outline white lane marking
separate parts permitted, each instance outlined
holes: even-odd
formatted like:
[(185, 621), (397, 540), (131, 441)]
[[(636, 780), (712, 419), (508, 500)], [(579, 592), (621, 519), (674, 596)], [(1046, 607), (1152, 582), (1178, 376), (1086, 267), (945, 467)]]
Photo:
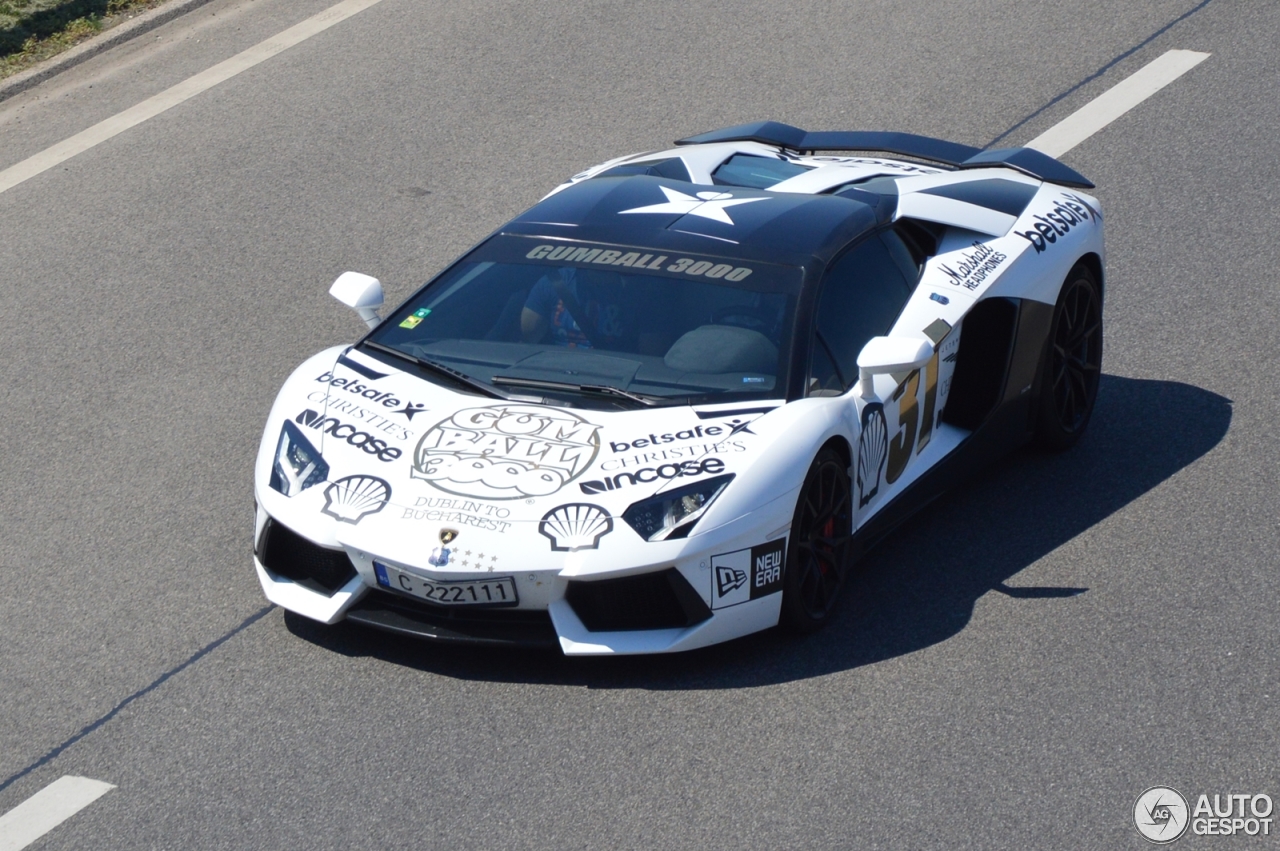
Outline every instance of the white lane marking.
[(115, 787), (111, 784), (87, 778), (67, 775), (53, 782), (0, 818), (0, 851), (20, 851)]
[(1209, 57), (1212, 54), (1186, 50), (1169, 50), (1025, 145), (1054, 157), (1061, 156)]
[(187, 100), (376, 4), (382, 0), (343, 0), (330, 8), (283, 31), (274, 36), (115, 115), (0, 172), (0, 194), (5, 191)]

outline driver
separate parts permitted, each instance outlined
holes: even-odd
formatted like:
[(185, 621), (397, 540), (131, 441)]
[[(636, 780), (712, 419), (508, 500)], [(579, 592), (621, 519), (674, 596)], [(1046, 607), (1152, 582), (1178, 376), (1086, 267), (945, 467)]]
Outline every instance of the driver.
[(530, 292), (521, 312), (521, 338), (528, 343), (547, 341), (558, 346), (573, 348), (613, 347), (623, 334), (623, 309), (620, 303), (620, 287), (599, 279), (599, 275), (570, 267), (561, 267), (553, 270), (539, 279)]

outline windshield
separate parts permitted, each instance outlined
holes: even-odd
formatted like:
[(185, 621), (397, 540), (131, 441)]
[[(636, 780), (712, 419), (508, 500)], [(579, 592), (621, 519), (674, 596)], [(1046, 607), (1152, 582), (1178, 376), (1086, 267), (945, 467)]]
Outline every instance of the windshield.
[(536, 238), (497, 235), (416, 294), (369, 336), (368, 341), (447, 367), (508, 392), (563, 392), (573, 397), (610, 388), (632, 394), (635, 400), (668, 404), (774, 397), (783, 392), (792, 316), (802, 270), (773, 264)]

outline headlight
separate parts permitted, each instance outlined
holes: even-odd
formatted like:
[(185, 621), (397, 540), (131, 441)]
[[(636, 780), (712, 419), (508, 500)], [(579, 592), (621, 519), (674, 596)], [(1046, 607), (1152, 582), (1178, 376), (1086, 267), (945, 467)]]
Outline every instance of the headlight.
[(292, 422), (286, 421), (283, 425), (274, 458), (270, 487), (290, 497), (326, 479), (330, 469), (319, 452)]
[(733, 478), (733, 473), (708, 479), (686, 486), (659, 494), (653, 497), (633, 504), (623, 514), (623, 518), (640, 536), (648, 541), (656, 541), (687, 536), (698, 519)]

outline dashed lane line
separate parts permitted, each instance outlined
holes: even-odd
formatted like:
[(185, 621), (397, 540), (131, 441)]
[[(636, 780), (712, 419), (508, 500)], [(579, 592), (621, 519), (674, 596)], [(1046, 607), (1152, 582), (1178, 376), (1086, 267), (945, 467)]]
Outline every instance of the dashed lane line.
[(111, 784), (87, 778), (67, 775), (58, 779), (0, 817), (0, 851), (21, 851), (102, 796), (116, 787)]
[(1154, 60), (1091, 101), (1025, 145), (1054, 157), (1060, 157), (1205, 60), (1212, 54), (1186, 50), (1170, 50)]
[(115, 115), (0, 172), (0, 193), (44, 172), (93, 147), (247, 70), (376, 4), (382, 0), (344, 0), (335, 5), (222, 62), (183, 81)]

